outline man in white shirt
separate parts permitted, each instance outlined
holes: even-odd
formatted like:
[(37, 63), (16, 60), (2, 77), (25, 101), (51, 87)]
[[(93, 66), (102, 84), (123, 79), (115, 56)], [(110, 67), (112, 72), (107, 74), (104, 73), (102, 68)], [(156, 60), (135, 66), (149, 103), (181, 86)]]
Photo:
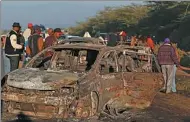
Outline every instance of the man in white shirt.
[(25, 39), (25, 41), (27, 41), (29, 36), (32, 34), (33, 26), (33, 24), (32, 23), (28, 23), (28, 27), (23, 33), (23, 35)]
[(23, 49), (23, 45), (20, 44), (19, 36), (18, 33), (21, 27), (20, 24), (15, 22), (14, 24), (13, 22), (13, 28), (8, 35), (6, 39), (5, 50), (6, 58), (7, 56), (10, 60), (10, 71), (12, 71), (18, 69), (20, 57), (20, 50)]

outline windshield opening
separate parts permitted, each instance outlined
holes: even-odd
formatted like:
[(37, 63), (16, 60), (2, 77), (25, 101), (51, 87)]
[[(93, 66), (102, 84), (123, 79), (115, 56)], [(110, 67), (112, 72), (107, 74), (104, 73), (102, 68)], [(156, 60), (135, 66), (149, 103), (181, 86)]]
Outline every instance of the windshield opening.
[(95, 62), (99, 51), (86, 49), (63, 49), (55, 52), (57, 52), (57, 54), (54, 61), (52, 63), (51, 69), (59, 71), (62, 70), (67, 70), (75, 72), (80, 72), (80, 73), (89, 71), (92, 67), (92, 66)]

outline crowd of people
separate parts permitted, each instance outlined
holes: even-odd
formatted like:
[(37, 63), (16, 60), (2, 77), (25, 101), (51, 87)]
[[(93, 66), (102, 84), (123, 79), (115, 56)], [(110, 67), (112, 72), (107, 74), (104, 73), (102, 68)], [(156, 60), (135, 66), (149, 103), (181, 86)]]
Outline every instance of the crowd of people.
[[(40, 26), (33, 26), (33, 24), (32, 23), (28, 23), (28, 27), (22, 34), (21, 30), (21, 27), (19, 23), (15, 22), (12, 26), (12, 29), (7, 36), (2, 36), (1, 40), (2, 44), (2, 48), (4, 52), (2, 55), (5, 60), (4, 61), (5, 70), (5, 74), (19, 68), (19, 63), (21, 61), (24, 63), (20, 65), (24, 65), (26, 62), (44, 49), (57, 44), (59, 38), (63, 33), (60, 28), (54, 28), (56, 29), (49, 28), (47, 31), (48, 35), (44, 37), (42, 34)], [(173, 47), (171, 42), (169, 38), (165, 38), (163, 45), (161, 45), (158, 51), (157, 58), (158, 56), (158, 62), (161, 66), (165, 84), (161, 90), (161, 92), (169, 93), (176, 92), (175, 76), (176, 72), (176, 67), (177, 67), (184, 70), (190, 70), (190, 68), (182, 67), (180, 64), (180, 59), (176, 49)], [(152, 53), (154, 54), (154, 50), (155, 46), (153, 39), (148, 35), (149, 36), (136, 35), (132, 35), (131, 37), (130, 46), (134, 47), (135, 46), (141, 46), (150, 47)], [(116, 34), (110, 34), (110, 40), (109, 40), (107, 45), (110, 46), (114, 46), (116, 42), (112, 41), (113, 40), (125, 41), (127, 36), (127, 32), (122, 31), (118, 33), (118, 34), (120, 38), (119, 39), (114, 35)], [(52, 56), (53, 52), (49, 52), (45, 55), (49, 56), (47, 57)]]
[[(34, 27), (32, 23), (28, 23), (28, 27), (22, 34), (20, 23), (14, 22), (11, 30), (6, 36), (1, 38), (2, 50), (4, 58), (7, 61), (4, 61), (5, 66), (6, 64), (5, 73), (7, 73), (17, 69), (26, 63), (26, 62), (44, 49), (58, 43), (58, 39), (63, 33), (60, 28), (56, 28), (54, 29), (50, 28), (47, 30), (48, 34), (45, 39), (43, 35), (42, 36), (42, 31), (40, 27), (41, 26), (35, 25)], [(20, 61), (24, 63), (23, 64), (19, 64)], [(46, 55), (51, 55), (51, 52), (48, 54)]]
[(150, 35), (146, 36), (138, 35), (132, 35), (131, 40), (131, 41), (130, 45), (133, 46), (144, 46), (151, 47), (149, 48), (153, 51), (155, 46), (154, 42), (151, 37)]

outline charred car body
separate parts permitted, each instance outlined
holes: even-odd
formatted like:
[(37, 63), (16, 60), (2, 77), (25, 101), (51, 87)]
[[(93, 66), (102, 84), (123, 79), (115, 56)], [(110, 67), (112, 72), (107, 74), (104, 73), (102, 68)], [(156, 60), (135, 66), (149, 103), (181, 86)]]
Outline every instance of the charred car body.
[[(26, 115), (44, 118), (52, 118), (89, 117), (101, 112), (106, 114), (115, 116), (122, 110), (129, 108), (146, 108), (150, 106), (151, 102), (163, 83), (162, 75), (159, 71), (159, 67), (156, 65), (156, 61), (151, 54), (132, 52), (123, 48), (115, 47), (108, 47), (101, 45), (78, 43), (76, 44), (61, 44), (45, 49), (34, 57), (24, 68), (16, 70), (10, 73), (3, 79), (2, 90), (2, 97), (4, 110), (17, 115), (20, 111)], [(49, 51), (53, 51), (53, 56), (47, 57), (44, 55)], [(141, 59), (140, 56), (149, 57)]]
[(82, 43), (94, 44), (99, 45), (106, 45), (104, 41), (99, 38), (85, 37), (72, 37), (74, 38), (66, 39), (65, 39), (59, 42), (59, 44), (67, 44)]

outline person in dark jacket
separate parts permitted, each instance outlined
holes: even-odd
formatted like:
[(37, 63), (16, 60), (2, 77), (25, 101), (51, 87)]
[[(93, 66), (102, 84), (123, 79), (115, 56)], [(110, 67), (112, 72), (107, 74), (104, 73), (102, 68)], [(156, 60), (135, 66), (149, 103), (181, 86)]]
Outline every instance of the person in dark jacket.
[(39, 34), (41, 34), (41, 28), (38, 26), (37, 25), (34, 29), (34, 34), (29, 37), (28, 39), (28, 43), (27, 56), (28, 54), (30, 58), (34, 57), (34, 56), (43, 50), (44, 46), (43, 37)]
[(161, 88), (161, 92), (171, 93), (172, 91), (172, 87), (174, 75), (174, 65), (175, 65), (180, 68), (180, 63), (178, 59), (176, 54), (175, 49), (170, 43), (170, 39), (168, 38), (167, 37), (164, 41), (164, 44), (160, 46), (160, 48), (158, 50), (158, 62), (161, 66), (164, 79), (164, 85), (162, 89)]
[(10, 32), (6, 39), (5, 49), (5, 53), (6, 57), (8, 57), (10, 60), (10, 71), (12, 71), (18, 69), (20, 57), (20, 51), (23, 47), (23, 45), (21, 45), (18, 32), (19, 32), (20, 28), (21, 28), (20, 24), (15, 22), (14, 24), (13, 22), (13, 28)]
[[(19, 38), (19, 40), (21, 45), (25, 45), (25, 39), (23, 35), (22, 34), (21, 27), (18, 34)], [(20, 60), (21, 62), (19, 64), (19, 68), (20, 68), (24, 65), (22, 64), (24, 60), (24, 48), (23, 48), (21, 49), (20, 50)]]
[(107, 45), (108, 46), (109, 46), (113, 47), (117, 45), (117, 35), (115, 33), (111, 33), (108, 35), (109, 39)]

